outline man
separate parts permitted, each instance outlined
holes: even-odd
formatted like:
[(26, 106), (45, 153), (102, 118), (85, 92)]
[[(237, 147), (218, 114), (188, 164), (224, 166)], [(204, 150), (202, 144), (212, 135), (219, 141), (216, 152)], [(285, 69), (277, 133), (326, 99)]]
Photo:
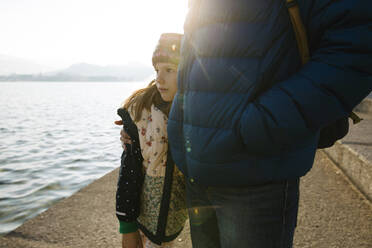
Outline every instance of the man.
[(193, 247), (221, 247), (225, 248), (240, 247), (264, 248), (277, 247), (292, 247), (298, 207), (299, 179), (311, 169), (317, 147), (320, 129), (350, 114), (351, 110), (372, 90), (372, 2), (364, 0), (298, 0), (301, 16), (308, 34), (311, 59), (306, 65), (302, 66), (285, 0), (193, 0), (185, 24), (185, 36), (181, 53), (181, 62), (178, 74), (178, 90), (171, 111), (168, 124), (168, 135), (173, 158), (180, 170), (186, 175), (189, 212)]

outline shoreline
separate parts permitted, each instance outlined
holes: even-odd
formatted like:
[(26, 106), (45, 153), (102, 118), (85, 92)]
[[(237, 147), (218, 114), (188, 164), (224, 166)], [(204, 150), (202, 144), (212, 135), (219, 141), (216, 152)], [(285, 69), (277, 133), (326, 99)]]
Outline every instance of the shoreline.
[[(370, 143), (372, 136), (372, 111), (369, 106), (367, 111), (363, 113), (364, 121), (360, 124), (351, 126), (349, 135), (339, 142), (333, 148), (318, 151), (315, 160), (312, 170), (305, 176), (301, 178), (300, 190), (301, 190), (298, 222), (294, 242), (294, 247), (309, 248), (349, 247), (368, 248), (372, 243), (372, 204), (371, 200), (372, 190), (372, 172)], [(48, 209), (37, 216), (27, 221), (13, 231), (0, 237), (0, 248), (48, 248), (77, 247), (85, 248), (102, 247), (121, 247), (121, 239), (118, 229), (118, 222), (115, 215), (115, 195), (118, 172), (117, 168), (81, 189), (71, 196), (61, 200)], [(176, 240), (176, 248), (191, 248), (191, 243), (188, 222), (182, 233)]]
[[(301, 191), (299, 215), (294, 244), (295, 247), (315, 247), (319, 248), (338, 247), (350, 247), (367, 248), (372, 242), (372, 204), (367, 199), (363, 198), (361, 193), (351, 186), (346, 177), (327, 156), (324, 152), (318, 152), (316, 158), (313, 169), (301, 180)], [(74, 247), (88, 248), (97, 247), (120, 247), (121, 243), (118, 231), (118, 222), (115, 215), (115, 194), (118, 169), (115, 169), (77, 192), (73, 195), (60, 201), (46, 211), (31, 219), (15, 230), (0, 238), (0, 248), (51, 248)], [(192, 248), (189, 234), (189, 228), (186, 224), (183, 232), (176, 240), (176, 248)]]

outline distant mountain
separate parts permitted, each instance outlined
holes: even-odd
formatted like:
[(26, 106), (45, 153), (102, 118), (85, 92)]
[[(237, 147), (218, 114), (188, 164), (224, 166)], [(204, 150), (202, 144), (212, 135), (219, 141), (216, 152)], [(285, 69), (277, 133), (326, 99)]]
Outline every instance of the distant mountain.
[(151, 76), (154, 72), (153, 68), (138, 63), (134, 63), (127, 65), (120, 65), (102, 66), (84, 63), (79, 63), (81, 64), (76, 64), (72, 65), (66, 69), (58, 71), (57, 74), (64, 75), (84, 77), (108, 77), (120, 79), (124, 79), (130, 81), (139, 80), (143, 80)]
[(102, 66), (84, 63), (80, 63), (78, 64), (74, 64), (65, 69), (46, 72), (36, 71), (37, 67), (34, 71), (29, 67), (30, 70), (22, 73), (18, 72), (6, 73), (0, 74), (0, 81), (142, 81), (147, 79), (154, 74), (154, 70), (149, 66), (136, 63), (132, 63), (128, 65), (122, 65)]
[(29, 60), (19, 58), (11, 56), (3, 55), (0, 54), (0, 75), (21, 74), (34, 74), (43, 73), (48, 71), (55, 70), (55, 68), (38, 64)]

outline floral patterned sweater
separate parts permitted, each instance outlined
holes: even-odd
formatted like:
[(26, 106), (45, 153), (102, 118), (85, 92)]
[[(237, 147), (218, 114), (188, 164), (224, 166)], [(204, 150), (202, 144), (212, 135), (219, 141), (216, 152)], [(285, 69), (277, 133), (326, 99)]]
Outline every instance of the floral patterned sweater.
[(123, 152), (116, 196), (116, 213), (122, 227), (127, 226), (126, 230), (132, 231), (130, 227), (134, 222), (151, 241), (157, 244), (175, 239), (182, 230), (187, 217), (185, 198), (185, 187), (183, 174), (177, 168), (172, 159), (168, 148), (167, 125), (168, 118), (160, 109), (152, 105), (150, 111), (143, 109), (140, 121), (133, 123), (134, 116), (133, 107), (127, 111), (124, 109), (119, 109), (118, 114), (122, 117), (125, 130), (132, 138), (132, 145), (127, 145), (127, 150)]

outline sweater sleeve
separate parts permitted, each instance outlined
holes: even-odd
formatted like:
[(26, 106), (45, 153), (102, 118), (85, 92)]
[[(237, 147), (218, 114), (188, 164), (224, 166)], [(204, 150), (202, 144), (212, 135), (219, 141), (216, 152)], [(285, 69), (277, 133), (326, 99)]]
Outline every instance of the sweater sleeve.
[[(340, 0), (324, 7), (321, 12), (317, 33), (320, 37), (315, 48), (311, 49), (311, 60), (299, 71), (288, 79), (279, 83), (259, 97), (252, 103), (248, 105), (241, 118), (240, 129), (245, 145), (253, 152), (264, 150), (269, 153), (279, 151), (283, 145), (297, 145), (308, 138), (316, 136), (320, 129), (343, 117), (348, 116), (352, 109), (366, 97), (372, 91), (372, 12), (368, 10), (372, 9), (372, 2), (363, 0)], [(310, 37), (315, 34), (309, 33)]]
[(119, 232), (122, 234), (130, 233), (134, 232), (138, 230), (138, 224), (137, 226), (136, 222), (129, 222), (119, 221)]

